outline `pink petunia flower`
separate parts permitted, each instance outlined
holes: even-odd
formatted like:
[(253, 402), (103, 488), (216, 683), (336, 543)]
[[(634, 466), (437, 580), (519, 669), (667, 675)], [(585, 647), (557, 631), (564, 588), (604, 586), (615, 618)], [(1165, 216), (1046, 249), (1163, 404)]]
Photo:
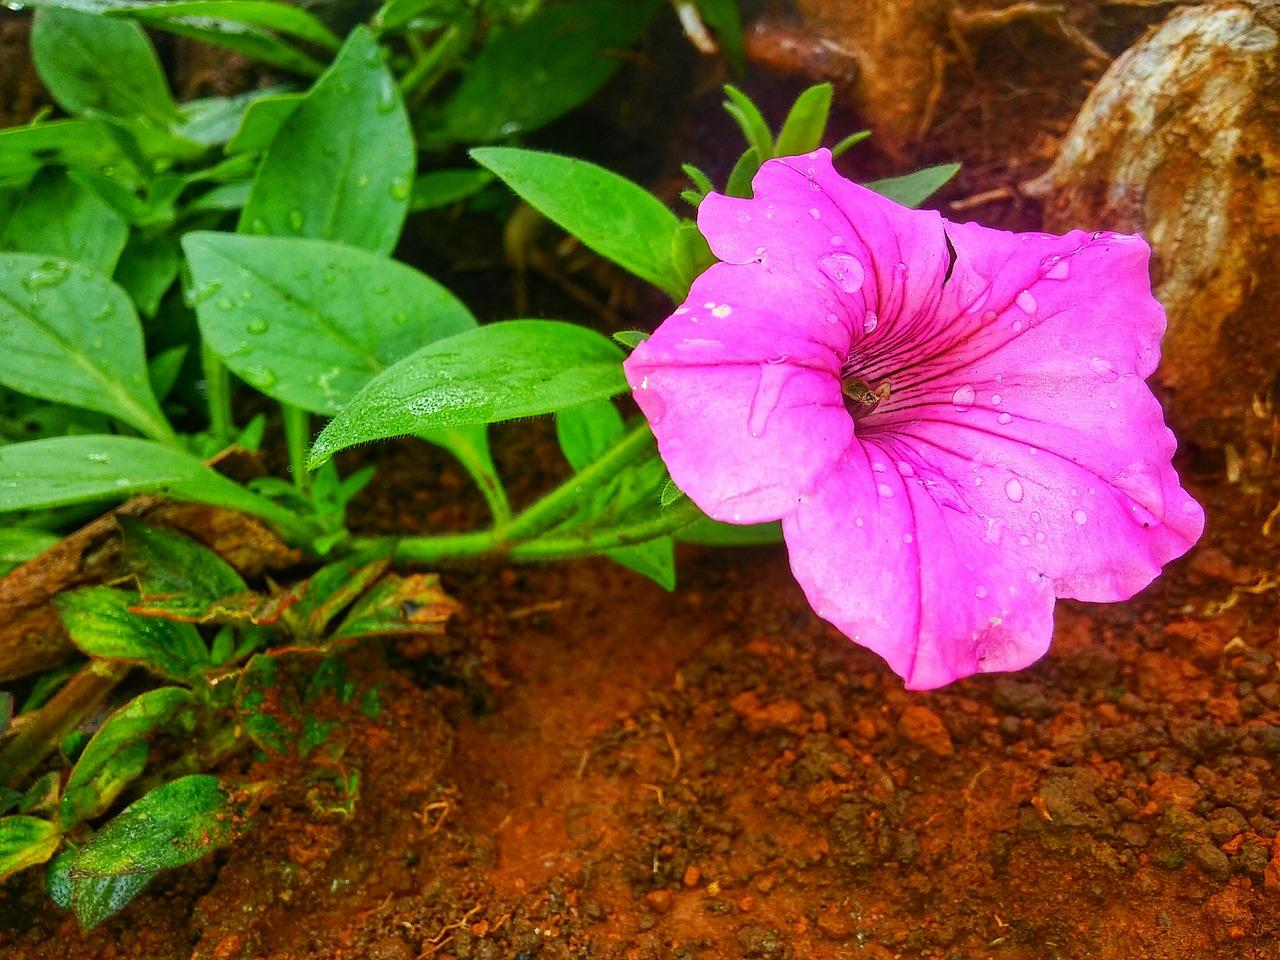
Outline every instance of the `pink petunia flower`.
[(794, 574), (818, 614), (885, 659), (912, 689), (928, 689), (977, 672), (1016, 670), (1037, 660), (1049, 646), (1055, 597), (1112, 602), (1132, 597), (1199, 538), (1205, 518), (1170, 466), (1176, 442), (1146, 381), (1157, 365), (1165, 314), (1150, 292), (1147, 244), (1139, 237), (1108, 233), (1016, 234), (947, 221), (935, 212), (909, 210), (839, 177), (823, 151), (766, 162), (756, 177), (751, 201), (710, 194), (699, 208), (699, 226), (720, 260), (694, 282), (688, 298), (626, 362), (627, 377), (676, 485), (711, 517), (738, 524), (781, 519)]

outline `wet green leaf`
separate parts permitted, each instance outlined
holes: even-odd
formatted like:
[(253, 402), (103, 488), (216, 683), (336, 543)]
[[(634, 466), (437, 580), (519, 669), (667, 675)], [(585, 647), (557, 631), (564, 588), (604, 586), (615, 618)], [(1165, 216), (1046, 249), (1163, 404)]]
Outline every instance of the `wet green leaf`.
[(925, 168), (902, 176), (874, 181), (865, 184), (866, 187), (907, 207), (917, 207), (939, 190), (954, 177), (961, 167), (959, 163), (950, 163)]
[(388, 540), (323, 567), (310, 577), (301, 590), (301, 597), (293, 611), (303, 638), (315, 642), (323, 636), (329, 623), (358, 597), (389, 568), (395, 542)]
[(659, 6), (655, 0), (574, 0), (547, 6), (521, 24), (493, 31), (463, 74), (460, 83), (443, 108), (435, 126), (423, 131), (425, 140), (435, 146), (450, 143), (483, 143), (536, 129), (586, 102), (622, 63), (617, 53), (637, 42)]
[(160, 674), (179, 680), (192, 680), (210, 665), (209, 652), (193, 625), (132, 613), (130, 607), (139, 601), (136, 593), (104, 587), (87, 587), (57, 595), (53, 602), (71, 639), (79, 649), (91, 656), (140, 664)]
[(774, 140), (768, 125), (759, 109), (747, 95), (731, 84), (725, 84), (724, 91), (728, 98), (724, 103), (724, 107), (740, 128), (749, 148), (754, 150), (761, 164), (775, 155)]
[(69, 867), (72, 880), (90, 877), (117, 877), (144, 874), (185, 865), (234, 840), (244, 828), (241, 812), (216, 777), (209, 775), (190, 775), (160, 786), (133, 803), (109, 822), (81, 849)]
[(285, 122), (265, 155), (240, 220), (239, 232), (334, 240), (384, 253), (393, 250), (407, 214), (416, 159), (407, 113), (395, 81), (382, 59), (380, 48), (366, 27), (355, 28), (339, 55)]
[(341, 40), (314, 16), (303, 9), (269, 0), (175, 0), (175, 2), (157, 2), (133, 4), (117, 8), (113, 13), (134, 17), (145, 22), (164, 22), (188, 17), (205, 18), (264, 28), (273, 32), (305, 40), (330, 51), (338, 51)]
[(228, 155), (255, 153), (267, 150), (283, 126), (299, 107), (306, 95), (300, 93), (284, 92), (270, 95), (254, 101), (246, 110), (237, 129), (226, 145), (225, 150)]
[(739, 158), (732, 169), (726, 185), (725, 194), (730, 197), (751, 198), (753, 194), (752, 181), (762, 162), (760, 156), (754, 148), (748, 148)]
[(152, 392), (146, 373), (141, 324), (129, 299), (121, 288), (97, 271), (67, 260), (37, 254), (0, 254), (0, 384), (29, 395), (94, 410), (118, 418), (154, 438), (168, 438), (172, 433)]
[(443, 633), (448, 620), (460, 607), (441, 587), (436, 574), (413, 574), (406, 576), (388, 573), (361, 595), (348, 614), (330, 636), (336, 640), (360, 640), (377, 637)]
[(26, 868), (45, 862), (52, 856), (61, 840), (60, 832), (54, 823), (44, 819), (28, 816), (9, 816), (0, 818), (0, 880)]
[(323, 462), (338, 451), (362, 442), (463, 425), (495, 422), (546, 413), (624, 391), (626, 386), (621, 367), (622, 351), (606, 338), (583, 327), (555, 321), (517, 320), (492, 324), (432, 343), (392, 366), (369, 382), (321, 433), (310, 454), (312, 467)]
[(301, 95), (287, 94), (284, 87), (278, 86), (253, 90), (231, 96), (219, 96), (185, 101), (181, 107), (183, 119), (173, 132), (182, 137), (209, 146), (226, 145), (244, 126), (254, 108), (265, 102), (270, 102), (283, 94), (297, 100)]
[(129, 230), (124, 219), (94, 193), (69, 179), (63, 171), (48, 169), (37, 174), (13, 211), (0, 241), (0, 248), (26, 253), (50, 255), (82, 263), (107, 275), (114, 270), (124, 248)]
[(181, 252), (175, 238), (167, 233), (149, 236), (135, 230), (129, 237), (115, 270), (114, 279), (131, 297), (142, 315), (153, 318), (158, 311), (161, 300), (177, 278), (181, 264)]
[(67, 436), (0, 446), (0, 513), (23, 509), (38, 509), (99, 500), (121, 499), (135, 493), (155, 493), (244, 511), (278, 525), (287, 533), (302, 540), (307, 535), (293, 514), (211, 470), (194, 457), (143, 439), (120, 436)]
[(158, 58), (143, 30), (136, 23), (105, 18), (73, 10), (50, 7), (37, 10), (31, 35), (32, 58), (43, 83), (59, 105), (70, 114), (145, 121), (163, 129), (180, 118)]
[(183, 243), (191, 270), (197, 313), (205, 340), (233, 372), (267, 395), (317, 413), (335, 414), (375, 375), (424, 344), (474, 328), (476, 322), (465, 306), (441, 285), (411, 267), (366, 251), (319, 240), (241, 236), (203, 231), (185, 235)]
[(497, 147), (476, 149), (470, 152), (476, 161), (496, 174), (517, 194), (592, 249), (680, 300), (683, 283), (672, 261), (672, 240), (680, 221), (663, 203), (638, 185), (596, 165), (584, 161), (540, 151)]
[(447, 206), (472, 196), (494, 180), (493, 175), (486, 170), (464, 169), (433, 170), (415, 177), (410, 204), (410, 212), (418, 212)]
[(122, 572), (134, 575), (141, 593), (141, 602), (153, 611), (160, 608), (173, 614), (196, 616), (216, 600), (248, 590), (245, 582), (229, 564), (215, 553), (186, 536), (173, 531), (151, 526), (140, 520), (122, 515), (116, 518), (122, 532), (123, 550), (121, 560)]
[(52, 900), (63, 909), (73, 909), (83, 930), (90, 930), (121, 910), (149, 884), (156, 874), (147, 872), (118, 877), (106, 877), (73, 879), (70, 873), (71, 865), (76, 855), (75, 850), (66, 850), (53, 859), (46, 873), (46, 887)]

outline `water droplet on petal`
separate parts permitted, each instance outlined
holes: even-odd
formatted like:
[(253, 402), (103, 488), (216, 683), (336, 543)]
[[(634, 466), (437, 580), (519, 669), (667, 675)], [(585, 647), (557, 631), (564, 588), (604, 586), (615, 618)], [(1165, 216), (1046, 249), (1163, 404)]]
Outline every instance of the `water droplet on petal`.
[(904, 544), (911, 544), (914, 539), (913, 535), (910, 533), (903, 533), (902, 539)]
[(985, 599), (988, 595), (988, 588), (982, 585), (978, 585), (975, 589), (975, 595), (977, 599)]
[(1035, 313), (1038, 307), (1037, 301), (1034, 295), (1028, 290), (1024, 290), (1019, 293), (1015, 299), (1017, 306), (1027, 314), (1031, 315)]
[(894, 494), (894, 490), (887, 484), (881, 483), (877, 485), (877, 491), (880, 496), (884, 498), (891, 498)]
[(821, 217), (820, 211), (816, 208), (810, 208), (808, 212), (811, 217), (815, 220), (819, 220)]
[(832, 235), (829, 239), (829, 243), (833, 246), (841, 246), (844, 244), (844, 240), (842, 236), (838, 235)]
[(1067, 280), (1070, 275), (1070, 264), (1068, 260), (1058, 256), (1051, 256), (1041, 261), (1041, 270), (1044, 277), (1051, 280)]
[(839, 321), (838, 315), (834, 313), (827, 313), (824, 318), (825, 322), (831, 325), (836, 325)]
[(1082, 526), (1087, 523), (1088, 515), (1083, 509), (1078, 509), (1073, 512), (1072, 516), (1075, 523)]
[(819, 265), (824, 274), (834, 281), (841, 290), (847, 293), (855, 293), (862, 288), (865, 278), (865, 271), (861, 263), (852, 255), (845, 253), (833, 253), (819, 257)]
[(1095, 356), (1090, 359), (1090, 366), (1095, 372), (1102, 373), (1107, 373), (1112, 371), (1112, 366), (1110, 362), (1100, 357)]
[(956, 410), (960, 412), (965, 412), (972, 406), (976, 398), (976, 391), (972, 385), (965, 384), (955, 390), (952, 396), (951, 401)]
[(1006, 412), (998, 415), (997, 420), (998, 424), (1006, 425), (1012, 421), (1012, 416)]
[(878, 461), (874, 461), (871, 466), (874, 473), (885, 473), (887, 469), (886, 465), (882, 462)]
[(991, 400), (992, 404), (997, 406), (1001, 404), (1002, 400), (1002, 395), (997, 393), (992, 395)]
[(875, 312), (869, 312), (865, 315), (862, 327), (864, 333), (870, 333), (874, 331), (878, 325), (879, 319)]
[(715, 306), (711, 311), (712, 315), (719, 319), (727, 318), (732, 312), (731, 306), (726, 304)]
[(895, 465), (901, 475), (909, 477), (914, 475), (915, 472), (911, 464), (905, 461), (897, 461)]
[(1005, 483), (1005, 491), (1006, 495), (1010, 501), (1016, 503), (1021, 502), (1024, 496), (1024, 491), (1021, 483), (1017, 478), (1012, 478)]
[(794, 371), (783, 363), (770, 361), (761, 367), (759, 382), (751, 403), (748, 418), (748, 430), (753, 437), (758, 437), (765, 431), (769, 417), (777, 407), (783, 387)]

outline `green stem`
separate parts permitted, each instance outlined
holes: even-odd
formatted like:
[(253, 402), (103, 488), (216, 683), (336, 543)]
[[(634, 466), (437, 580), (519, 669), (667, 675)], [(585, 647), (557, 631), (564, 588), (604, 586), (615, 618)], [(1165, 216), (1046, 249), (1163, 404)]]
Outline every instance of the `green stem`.
[(442, 77), (470, 41), (472, 31), (470, 23), (454, 23), (444, 29), (423, 55), (419, 57), (398, 83), (407, 105), (411, 107), (422, 100)]
[(634, 524), (617, 527), (581, 531), (567, 535), (538, 539), (513, 546), (509, 553), (511, 559), (518, 562), (540, 561), (599, 555), (609, 550), (639, 544), (670, 535), (690, 525), (703, 517), (702, 513), (689, 499), (683, 499), (655, 516)]
[(232, 414), (230, 374), (226, 367), (207, 344), (201, 343), (201, 363), (206, 386), (206, 393), (210, 431), (221, 446), (228, 444), (234, 439), (235, 427)]
[(294, 404), (280, 402), (286, 442), (293, 482), (298, 489), (305, 493), (310, 485), (310, 475), (306, 467), (307, 453), (311, 437), (310, 413)]
[(544, 531), (581, 504), (585, 493), (613, 479), (622, 468), (651, 451), (652, 435), (647, 424), (642, 421), (599, 458), (521, 513), (510, 522), (495, 529), (494, 533), (500, 543), (509, 544), (530, 539), (535, 535)]

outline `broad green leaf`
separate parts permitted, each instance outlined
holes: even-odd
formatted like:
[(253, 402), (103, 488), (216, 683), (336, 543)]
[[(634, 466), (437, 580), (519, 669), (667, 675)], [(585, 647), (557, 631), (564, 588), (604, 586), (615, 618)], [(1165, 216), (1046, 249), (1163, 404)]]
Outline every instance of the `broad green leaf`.
[(374, 15), (371, 21), (374, 29), (380, 34), (393, 31), (420, 17), (456, 14), (463, 9), (461, 0), (386, 0)]
[(217, 554), (187, 536), (164, 528), (151, 526), (136, 518), (121, 515), (116, 518), (122, 532), (121, 570), (135, 578), (144, 600), (151, 602), (164, 595), (202, 609), (210, 603), (223, 597), (245, 591), (248, 587), (238, 573)]
[(24, 181), (44, 165), (60, 165), (77, 169), (98, 170), (115, 166), (131, 172), (134, 168), (132, 160), (128, 158), (106, 124), (93, 119), (73, 119), (0, 130), (0, 182)]
[[(18, 812), (23, 814), (38, 815), (47, 814), (56, 815), (57, 811), (61, 773), (57, 770), (50, 770), (39, 777), (23, 794), (18, 804)], [(68, 735), (73, 737), (79, 735), (81, 731), (73, 731)]]
[(432, 127), (423, 131), (426, 142), (439, 147), (452, 142), (483, 143), (535, 130), (587, 101), (622, 63), (619, 52), (637, 42), (659, 6), (655, 0), (572, 0), (545, 7), (523, 23), (493, 31), (469, 66)]
[(226, 154), (233, 155), (262, 152), (268, 149), (283, 125), (294, 113), (305, 98), (304, 93), (274, 93), (254, 101), (246, 110), (237, 128), (225, 146)]
[[(556, 417), (557, 436), (562, 450), (574, 471), (580, 471), (595, 461), (625, 434), (623, 418), (610, 400), (597, 400), (560, 411)], [(667, 536), (646, 543), (609, 550), (605, 554), (615, 561), (653, 580), (666, 589), (671, 591), (675, 586), (674, 542)], [(616, 501), (623, 511), (635, 505), (637, 488), (644, 486), (649, 471), (643, 468), (624, 471), (593, 503), (585, 506), (583, 519), (588, 523), (596, 520), (612, 507), (611, 500)]]
[(831, 83), (822, 83), (808, 88), (797, 98), (788, 115), (778, 136), (774, 151), (776, 156), (792, 156), (811, 152), (819, 147), (827, 125), (834, 89)]
[(210, 212), (224, 212), (242, 209), (248, 199), (252, 185), (250, 180), (222, 184), (193, 199), (186, 207), (186, 213), (191, 214)]
[(128, 297), (115, 283), (93, 269), (61, 259), (29, 254), (0, 255), (0, 384), (29, 395), (94, 410), (118, 418), (152, 438), (169, 439), (173, 434), (151, 391), (147, 377), (140, 322)]
[(750, 149), (754, 149), (761, 163), (775, 156), (774, 140), (768, 125), (755, 103), (743, 92), (731, 84), (725, 84), (724, 91), (728, 98), (723, 104), (725, 109), (739, 126)]
[[(262, 102), (272, 100), (285, 92), (285, 87), (262, 88), (231, 96), (222, 96), (191, 100), (182, 104), (181, 109), (184, 120), (173, 130), (178, 136), (209, 146), (226, 145), (243, 126), (254, 107)], [(299, 95), (285, 94), (299, 98)]]
[(338, 51), (341, 41), (321, 21), (304, 9), (268, 0), (175, 0), (175, 2), (156, 2), (123, 6), (114, 12), (141, 20), (145, 23), (188, 17), (208, 18), (264, 28), (274, 32), (306, 40), (330, 51)]
[(366, 28), (355, 28), (337, 58), (285, 122), (265, 155), (240, 220), (240, 232), (334, 240), (384, 253), (393, 250), (406, 217), (416, 159), (408, 117), (394, 79), (381, 57), (380, 49)]
[(902, 176), (865, 183), (866, 187), (907, 207), (917, 207), (953, 178), (960, 168), (959, 163), (950, 163), (925, 168)]
[(154, 317), (164, 296), (177, 278), (181, 265), (181, 252), (174, 237), (167, 232), (149, 236), (140, 231), (133, 231), (130, 235), (115, 270), (114, 279), (129, 295), (143, 316)]
[(2, 526), (0, 530), (0, 576), (5, 573), (50, 548), (59, 541), (59, 537), (46, 531), (12, 526)]
[(374, 376), (424, 344), (474, 328), (476, 322), (465, 306), (443, 287), (413, 268), (365, 250), (316, 240), (200, 232), (184, 236), (201, 331), (206, 341), (232, 371), (269, 396), (316, 413), (334, 414)]
[(394, 543), (387, 540), (322, 567), (306, 581), (301, 590), (301, 595), (292, 612), (304, 637), (314, 641), (321, 638), (331, 621), (354, 601), (390, 567)]
[(185, 361), (189, 348), (186, 343), (158, 351), (148, 362), (148, 374), (154, 393), (162, 401), (170, 394), (177, 382)]
[(472, 158), (502, 179), (513, 191), (590, 248), (680, 300), (683, 286), (672, 261), (672, 238), (680, 222), (657, 198), (636, 184), (605, 169), (585, 161), (539, 151), (496, 147), (471, 150)]
[(450, 170), (434, 170), (415, 177), (410, 203), (410, 212), (416, 212), (443, 207), (470, 197), (494, 180), (493, 175), (486, 170), (464, 169)]
[(52, 900), (63, 909), (73, 909), (83, 930), (90, 930), (122, 909), (147, 886), (156, 874), (147, 872), (118, 877), (72, 878), (69, 870), (78, 851), (65, 850), (52, 860), (46, 873), (46, 887)]
[(108, 810), (130, 784), (145, 772), (150, 758), (150, 746), (147, 742), (137, 741), (124, 746), (102, 761), (93, 775), (73, 789), (69, 788), (61, 800), (59, 814), (65, 830), (80, 822), (97, 817)]
[(29, 867), (45, 862), (53, 855), (61, 840), (61, 835), (56, 825), (45, 819), (27, 816), (0, 817), (0, 880)]
[(683, 542), (708, 546), (749, 546), (773, 544), (782, 542), (781, 525), (776, 522), (746, 525), (735, 525), (716, 522), (708, 518), (704, 518), (679, 531), (676, 535), (676, 539)]
[(148, 752), (142, 742), (155, 731), (169, 726), (179, 714), (194, 707), (197, 701), (191, 691), (178, 687), (160, 687), (141, 694), (113, 713), (88, 742), (72, 770), (64, 789), (61, 814), (64, 828), (98, 815), (106, 809), (132, 777), (120, 777), (121, 770), (135, 770), (126, 756), (123, 763), (115, 761), (127, 750), (142, 744), (141, 756), (144, 763)]
[(624, 391), (626, 386), (621, 367), (622, 351), (602, 335), (576, 325), (554, 321), (516, 320), (491, 324), (432, 343), (394, 365), (370, 381), (321, 433), (309, 455), (313, 468), (341, 450), (362, 442), (469, 424), (489, 423), (546, 413)]
[(58, 507), (79, 503), (119, 499), (138, 493), (153, 493), (230, 508), (253, 514), (279, 526), (286, 535), (301, 540), (310, 535), (308, 530), (292, 513), (211, 470), (195, 457), (146, 440), (121, 436), (67, 436), (0, 446), (0, 512)]
[(173, 679), (190, 680), (210, 665), (208, 650), (195, 627), (188, 623), (179, 623), (156, 617), (146, 617), (131, 612), (129, 608), (139, 600), (136, 593), (104, 587), (87, 587), (57, 595), (53, 602), (70, 638), (80, 650), (91, 656), (139, 664)]
[(70, 114), (147, 121), (163, 129), (179, 117), (156, 53), (140, 26), (130, 21), (112, 20), (77, 11), (50, 7), (37, 11), (31, 37), (32, 55), (37, 71), (52, 97)]
[(79, 262), (108, 275), (114, 270), (126, 243), (128, 227), (123, 218), (94, 193), (69, 179), (64, 172), (48, 169), (37, 174), (13, 211), (0, 241), (0, 247), (19, 252), (51, 255)]
[(258, 63), (309, 77), (317, 76), (324, 71), (325, 65), (311, 56), (267, 31), (248, 24), (205, 17), (175, 17), (171, 18), (148, 18), (148, 26), (228, 49)]
[(215, 776), (207, 775), (190, 775), (162, 785), (136, 801), (108, 823), (80, 849), (70, 868), (71, 879), (146, 874), (187, 864), (234, 840), (243, 827), (237, 806)]

